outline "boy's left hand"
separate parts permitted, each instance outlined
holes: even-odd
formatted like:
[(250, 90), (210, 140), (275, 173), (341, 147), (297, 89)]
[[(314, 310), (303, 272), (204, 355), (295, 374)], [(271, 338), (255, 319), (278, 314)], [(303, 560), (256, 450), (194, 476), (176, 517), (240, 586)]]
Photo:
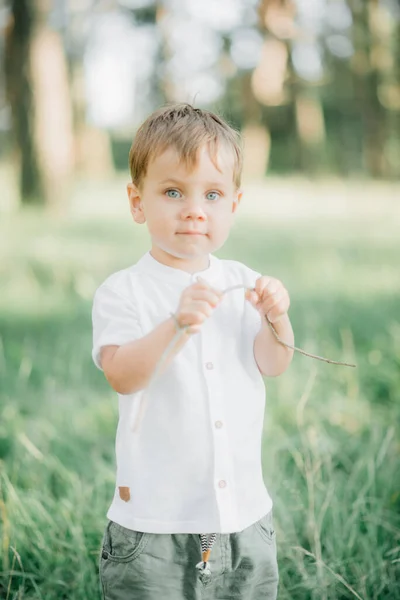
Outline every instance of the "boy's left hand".
[(271, 323), (279, 321), (288, 311), (290, 304), (290, 300), (288, 292), (281, 282), (277, 279), (267, 276), (261, 276), (256, 280), (255, 289), (246, 291), (246, 298), (262, 315), (266, 315)]

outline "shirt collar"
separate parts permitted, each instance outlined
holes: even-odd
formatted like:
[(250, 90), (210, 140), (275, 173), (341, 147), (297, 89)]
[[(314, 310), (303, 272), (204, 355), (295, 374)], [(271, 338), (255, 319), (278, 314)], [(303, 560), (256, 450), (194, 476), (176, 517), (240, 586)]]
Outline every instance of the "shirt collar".
[(221, 263), (219, 259), (211, 254), (208, 255), (209, 261), (209, 266), (204, 270), (193, 273), (188, 272), (162, 264), (153, 257), (149, 250), (139, 260), (136, 265), (143, 273), (150, 274), (162, 280), (188, 286), (197, 281), (197, 277), (199, 276), (212, 285), (218, 288), (222, 284), (221, 277), (222, 272)]

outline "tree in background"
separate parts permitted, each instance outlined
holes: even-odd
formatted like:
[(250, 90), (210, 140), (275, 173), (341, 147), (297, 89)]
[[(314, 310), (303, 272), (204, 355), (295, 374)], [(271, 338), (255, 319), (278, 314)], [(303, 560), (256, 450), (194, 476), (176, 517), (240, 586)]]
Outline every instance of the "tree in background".
[(90, 176), (112, 176), (114, 165), (125, 170), (127, 149), (138, 125), (149, 112), (164, 101), (187, 101), (222, 112), (231, 123), (241, 129), (246, 144), (245, 174), (261, 178), (267, 171), (312, 173), (333, 172), (346, 176), (363, 173), (376, 177), (400, 176), (400, 59), (400, 7), (389, 0), (250, 0), (112, 0), (80, 3), (63, 0), (9, 0), (9, 23), (6, 29), (5, 62), (8, 101), (12, 112), (12, 137), (17, 150), (22, 203), (64, 204), (72, 172)]
[(13, 0), (9, 17), (8, 25), (5, 31), (5, 65), (6, 95), (11, 108), (12, 122), (12, 132), (16, 148), (17, 160), (20, 176), (19, 175), (21, 201), (26, 204), (38, 204), (42, 202), (43, 195), (41, 175), (37, 163), (34, 136), (33, 99), (31, 80), (31, 73), (29, 68), (31, 43), (33, 24), (33, 8), (30, 0)]
[(363, 160), (368, 173), (375, 177), (391, 177), (399, 175), (400, 128), (397, 116), (400, 110), (399, 58), (396, 53), (399, 42), (399, 22), (394, 19), (388, 6), (377, 0), (371, 0), (361, 3), (351, 0), (349, 3), (353, 14), (355, 50), (355, 56), (351, 64), (354, 81), (355, 97), (356, 103), (361, 116), (363, 131)]
[(12, 112), (12, 122), (15, 142), (19, 158), (21, 202), (25, 204), (44, 204), (59, 208), (68, 195), (68, 188), (73, 167), (73, 147), (72, 112), (69, 91), (68, 71), (65, 56), (63, 42), (59, 32), (48, 27), (49, 14), (53, 3), (49, 0), (13, 0), (11, 6), (10, 19), (6, 34), (5, 66), (8, 96)]

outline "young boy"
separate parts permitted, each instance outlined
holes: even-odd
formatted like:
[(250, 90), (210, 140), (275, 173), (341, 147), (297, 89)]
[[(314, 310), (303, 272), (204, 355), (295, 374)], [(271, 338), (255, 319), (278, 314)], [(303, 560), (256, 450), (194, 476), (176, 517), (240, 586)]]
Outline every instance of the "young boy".
[[(261, 447), (265, 402), (264, 376), (276, 376), (286, 371), (294, 352), (277, 342), (264, 316), (268, 317), (280, 338), (293, 346), (293, 333), (288, 314), (289, 294), (279, 280), (258, 274), (238, 261), (220, 260), (212, 254), (226, 242), (241, 197), (240, 184), (242, 157), (236, 133), (217, 115), (184, 104), (162, 108), (151, 115), (138, 130), (130, 152), (131, 183), (127, 186), (131, 212), (135, 223), (148, 225), (152, 248), (137, 263), (110, 276), (96, 291), (93, 307), (93, 358), (119, 397), (119, 419), (116, 438), (117, 472), (115, 494), (108, 512), (99, 565), (102, 594), (105, 600), (198, 600), (202, 599), (271, 600), (277, 598), (278, 572), (271, 500), (262, 478)], [(184, 331), (172, 350), (172, 357), (152, 386), (139, 430), (134, 433), (131, 426), (138, 414), (142, 396), (164, 352), (180, 328)], [(241, 284), (247, 287), (222, 294), (226, 288)]]

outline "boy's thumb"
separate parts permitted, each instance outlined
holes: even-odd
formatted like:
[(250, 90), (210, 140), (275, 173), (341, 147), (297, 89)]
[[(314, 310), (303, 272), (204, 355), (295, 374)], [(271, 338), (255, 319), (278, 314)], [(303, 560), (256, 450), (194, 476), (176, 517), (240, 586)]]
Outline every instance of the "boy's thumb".
[(198, 282), (207, 286), (210, 287), (207, 281), (200, 276), (197, 276), (197, 282)]
[(245, 296), (248, 301), (250, 301), (250, 303), (254, 305), (257, 304), (258, 300), (258, 295), (255, 291), (251, 289), (247, 289), (245, 293)]

